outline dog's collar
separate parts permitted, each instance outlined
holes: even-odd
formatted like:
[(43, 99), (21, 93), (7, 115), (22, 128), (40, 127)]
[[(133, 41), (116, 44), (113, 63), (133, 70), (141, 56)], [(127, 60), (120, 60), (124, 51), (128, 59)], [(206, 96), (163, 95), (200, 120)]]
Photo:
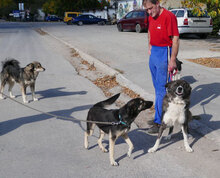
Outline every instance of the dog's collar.
[(122, 118), (120, 114), (119, 115), (119, 121), (120, 119), (119, 124), (120, 124), (124, 125), (128, 127), (130, 126), (126, 125), (128, 124), (123, 121), (122, 122)]

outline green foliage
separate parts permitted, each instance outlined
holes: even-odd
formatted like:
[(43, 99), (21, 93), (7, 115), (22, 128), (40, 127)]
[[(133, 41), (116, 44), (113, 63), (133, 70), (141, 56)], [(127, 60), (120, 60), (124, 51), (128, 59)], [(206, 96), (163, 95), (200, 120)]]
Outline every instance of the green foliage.
[(109, 6), (109, 2), (105, 1), (107, 0), (102, 0), (100, 3), (98, 0), (48, 0), (44, 3), (43, 7), (43, 11), (47, 14), (56, 14), (60, 16), (63, 16), (64, 12), (69, 11), (75, 11), (79, 12), (83, 10), (91, 10), (102, 9), (106, 6)]
[(37, 9), (42, 8), (45, 13), (48, 14), (56, 14), (60, 16), (63, 16), (65, 11), (76, 11), (89, 10), (104, 9), (105, 6), (109, 6), (109, 4), (108, 0), (21, 0), (0, 0), (0, 17), (8, 17), (9, 13), (11, 13), (13, 9), (14, 10), (18, 10), (18, 3), (23, 2), (24, 4), (24, 8), (30, 10), (31, 14), (37, 14)]
[(0, 0), (0, 17), (3, 18), (7, 18), (9, 17), (9, 13), (13, 12), (12, 11), (12, 10), (16, 9), (16, 5), (14, 1), (12, 0)]

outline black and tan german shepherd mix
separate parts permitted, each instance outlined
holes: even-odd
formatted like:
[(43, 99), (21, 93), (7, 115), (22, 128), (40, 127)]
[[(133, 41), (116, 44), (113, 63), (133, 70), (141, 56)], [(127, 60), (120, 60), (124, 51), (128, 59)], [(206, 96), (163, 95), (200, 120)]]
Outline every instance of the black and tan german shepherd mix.
[(91, 123), (87, 122), (87, 129), (85, 133), (85, 137), (84, 144), (85, 148), (88, 148), (88, 136), (91, 136), (93, 133), (95, 125), (99, 127), (100, 131), (100, 135), (98, 140), (98, 144), (100, 148), (103, 152), (107, 152), (107, 151), (102, 144), (102, 140), (105, 134), (109, 134), (109, 145), (110, 161), (111, 165), (116, 166), (119, 164), (114, 160), (114, 146), (116, 141), (119, 136), (122, 136), (125, 140), (129, 147), (129, 149), (127, 155), (130, 157), (131, 154), (133, 149), (133, 145), (127, 134), (129, 130), (132, 123), (141, 111), (142, 111), (149, 108), (153, 105), (153, 101), (146, 101), (140, 98), (133, 99), (129, 101), (129, 102), (119, 109), (114, 109), (108, 110), (104, 108), (105, 106), (113, 104), (118, 98), (121, 94), (117, 94), (104, 101), (102, 101), (96, 104), (89, 110), (87, 118), (88, 121), (94, 121), (103, 122), (118, 123), (115, 125), (109, 124), (109, 125), (97, 123)]
[(23, 101), (24, 103), (28, 103), (27, 99), (26, 98), (26, 89), (29, 85), (31, 90), (33, 100), (35, 101), (39, 100), (35, 97), (35, 82), (39, 73), (45, 71), (45, 67), (44, 69), (39, 62), (35, 61), (27, 65), (26, 67), (22, 68), (20, 66), (18, 61), (14, 59), (6, 59), (6, 60), (2, 62), (1, 80), (0, 95), (0, 99), (4, 99), (3, 95), (2, 94), (4, 90), (5, 85), (8, 84), (9, 86), (9, 93), (11, 98), (12, 98), (16, 97), (12, 94), (12, 89), (15, 83), (15, 82), (20, 84), (21, 88)]

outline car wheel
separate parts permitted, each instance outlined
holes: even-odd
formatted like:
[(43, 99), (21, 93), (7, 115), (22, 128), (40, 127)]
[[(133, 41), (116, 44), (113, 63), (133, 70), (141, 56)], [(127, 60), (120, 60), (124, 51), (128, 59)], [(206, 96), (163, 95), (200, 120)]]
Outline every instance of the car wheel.
[(72, 21), (70, 19), (67, 23), (67, 25), (72, 25)]
[(80, 20), (78, 23), (79, 26), (82, 26), (83, 24), (82, 20), (81, 22)]
[(201, 34), (199, 35), (201, 39), (206, 39), (208, 35), (209, 34)]
[(105, 21), (101, 21), (97, 23), (100, 25), (105, 25)]
[(117, 26), (119, 32), (123, 32), (123, 29), (121, 24), (119, 23)]
[(142, 31), (140, 24), (136, 24), (135, 29), (135, 30), (137, 33), (141, 33)]

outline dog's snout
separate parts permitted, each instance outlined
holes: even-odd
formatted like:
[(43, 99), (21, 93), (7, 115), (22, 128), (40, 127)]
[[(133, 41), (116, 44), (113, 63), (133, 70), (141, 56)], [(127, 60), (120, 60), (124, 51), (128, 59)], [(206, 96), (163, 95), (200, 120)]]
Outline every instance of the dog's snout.
[(182, 94), (183, 92), (183, 87), (182, 86), (178, 86), (176, 89), (176, 93), (178, 94)]
[(183, 89), (183, 87), (181, 86), (180, 87), (179, 85), (178, 90), (180, 93)]

